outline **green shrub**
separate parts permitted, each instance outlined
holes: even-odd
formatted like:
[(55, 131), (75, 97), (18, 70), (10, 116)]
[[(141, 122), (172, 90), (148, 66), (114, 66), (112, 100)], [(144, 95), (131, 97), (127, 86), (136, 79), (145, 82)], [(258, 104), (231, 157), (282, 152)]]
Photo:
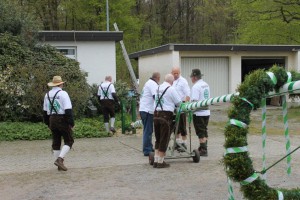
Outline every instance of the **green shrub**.
[(42, 107), (45, 94), (50, 88), (47, 87), (47, 83), (51, 81), (53, 76), (58, 75), (62, 76), (63, 80), (67, 81), (64, 88), (68, 92), (72, 102), (74, 114), (78, 118), (83, 116), (87, 107), (87, 103), (90, 96), (90, 88), (86, 81), (87, 74), (81, 71), (78, 62), (68, 58), (57, 52), (55, 48), (50, 46), (40, 46), (38, 45), (31, 47), (24, 45), (20, 37), (9, 34), (0, 34), (0, 69), (2, 73), (0, 75), (0, 121), (29, 121), (38, 122), (42, 121)]

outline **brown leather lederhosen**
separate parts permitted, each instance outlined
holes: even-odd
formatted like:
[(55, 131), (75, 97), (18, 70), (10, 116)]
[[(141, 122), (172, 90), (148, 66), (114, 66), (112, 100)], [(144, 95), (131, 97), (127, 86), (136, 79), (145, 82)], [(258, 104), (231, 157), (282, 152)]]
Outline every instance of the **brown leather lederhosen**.
[[(69, 146), (71, 148), (74, 142), (73, 133), (71, 128), (69, 124), (66, 116), (62, 114), (58, 114), (53, 104), (54, 104), (54, 101), (57, 94), (60, 90), (54, 95), (52, 102), (50, 99), (49, 94), (50, 93), (47, 94), (49, 102), (51, 107), (50, 108), (49, 127), (52, 133), (52, 149), (55, 150), (60, 150), (61, 144), (61, 138), (62, 136), (64, 140), (64, 144)], [(55, 114), (52, 114), (52, 110), (56, 111), (55, 112)]]
[(115, 117), (115, 104), (114, 100), (108, 98), (108, 90), (111, 84), (110, 83), (106, 91), (103, 91), (105, 90), (101, 87), (101, 83), (100, 86), (100, 87), (104, 95), (103, 99), (100, 100), (100, 102), (102, 110), (104, 117), (104, 123), (108, 123), (109, 121), (109, 117)]
[[(169, 87), (167, 87), (159, 98), (159, 96), (158, 94), (158, 99), (154, 113), (154, 128), (156, 141), (155, 142), (155, 149), (157, 149), (162, 152), (166, 152), (168, 145), (171, 133), (171, 129), (173, 116), (173, 112), (169, 111), (163, 111), (163, 109), (160, 101), (166, 92)], [(160, 103), (161, 110), (157, 111), (157, 108)]]

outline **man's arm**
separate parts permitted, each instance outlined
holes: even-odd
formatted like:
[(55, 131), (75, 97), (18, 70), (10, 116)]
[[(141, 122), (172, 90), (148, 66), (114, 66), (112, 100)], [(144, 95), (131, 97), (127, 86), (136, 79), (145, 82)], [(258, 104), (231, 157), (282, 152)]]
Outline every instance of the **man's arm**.
[(66, 109), (65, 111), (65, 115), (67, 118), (68, 124), (72, 127), (74, 127), (75, 123), (74, 125), (74, 121), (72, 109)]
[(49, 115), (47, 115), (47, 111), (43, 111), (43, 120), (46, 125), (49, 126)]

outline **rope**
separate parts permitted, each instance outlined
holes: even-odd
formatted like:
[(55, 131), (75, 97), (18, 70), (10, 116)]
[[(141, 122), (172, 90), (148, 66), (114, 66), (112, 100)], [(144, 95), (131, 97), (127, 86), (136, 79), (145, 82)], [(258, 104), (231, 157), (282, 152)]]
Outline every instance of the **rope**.
[(283, 157), (270, 166), (264, 170), (260, 171), (256, 171), (256, 173), (264, 174), (270, 169), (276, 165), (287, 157), (289, 156), (300, 148), (300, 146), (299, 146), (296, 148), (288, 154)]

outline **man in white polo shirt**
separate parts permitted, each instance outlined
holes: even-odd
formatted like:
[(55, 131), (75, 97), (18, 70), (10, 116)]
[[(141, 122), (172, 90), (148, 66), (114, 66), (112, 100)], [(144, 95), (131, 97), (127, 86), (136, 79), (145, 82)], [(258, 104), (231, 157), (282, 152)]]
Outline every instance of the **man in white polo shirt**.
[[(208, 106), (195, 111), (194, 110), (193, 117), (193, 122), (196, 133), (199, 139), (200, 144), (198, 149), (200, 153), (200, 156), (208, 156), (207, 145), (208, 134), (207, 129), (208, 124), (210, 115), (210, 111)], [(202, 78), (203, 75), (199, 69), (193, 69), (191, 74), (190, 76), (193, 84), (194, 84), (191, 90), (191, 101), (201, 101), (210, 98), (210, 88), (209, 86)]]
[[(171, 72), (174, 77), (173, 87), (175, 87), (183, 103), (184, 102), (189, 102), (190, 98), (190, 88), (187, 81), (184, 77), (181, 76), (181, 72), (179, 67), (173, 67)], [(180, 116), (178, 128), (178, 133), (176, 136), (176, 143), (180, 143), (186, 150), (187, 148), (187, 140), (186, 121), (186, 113), (181, 113)], [(177, 148), (179, 147), (176, 148), (179, 150), (181, 150)], [(181, 134), (181, 139), (180, 137)]]
[(154, 72), (151, 77), (145, 84), (141, 93), (139, 110), (140, 116), (142, 120), (143, 126), (143, 145), (142, 147), (144, 156), (149, 156), (149, 153), (154, 151), (153, 148), (152, 140), (153, 126), (153, 120), (154, 106), (153, 108), (154, 100), (154, 96), (158, 86), (158, 84), (160, 80), (160, 73), (156, 72)]

